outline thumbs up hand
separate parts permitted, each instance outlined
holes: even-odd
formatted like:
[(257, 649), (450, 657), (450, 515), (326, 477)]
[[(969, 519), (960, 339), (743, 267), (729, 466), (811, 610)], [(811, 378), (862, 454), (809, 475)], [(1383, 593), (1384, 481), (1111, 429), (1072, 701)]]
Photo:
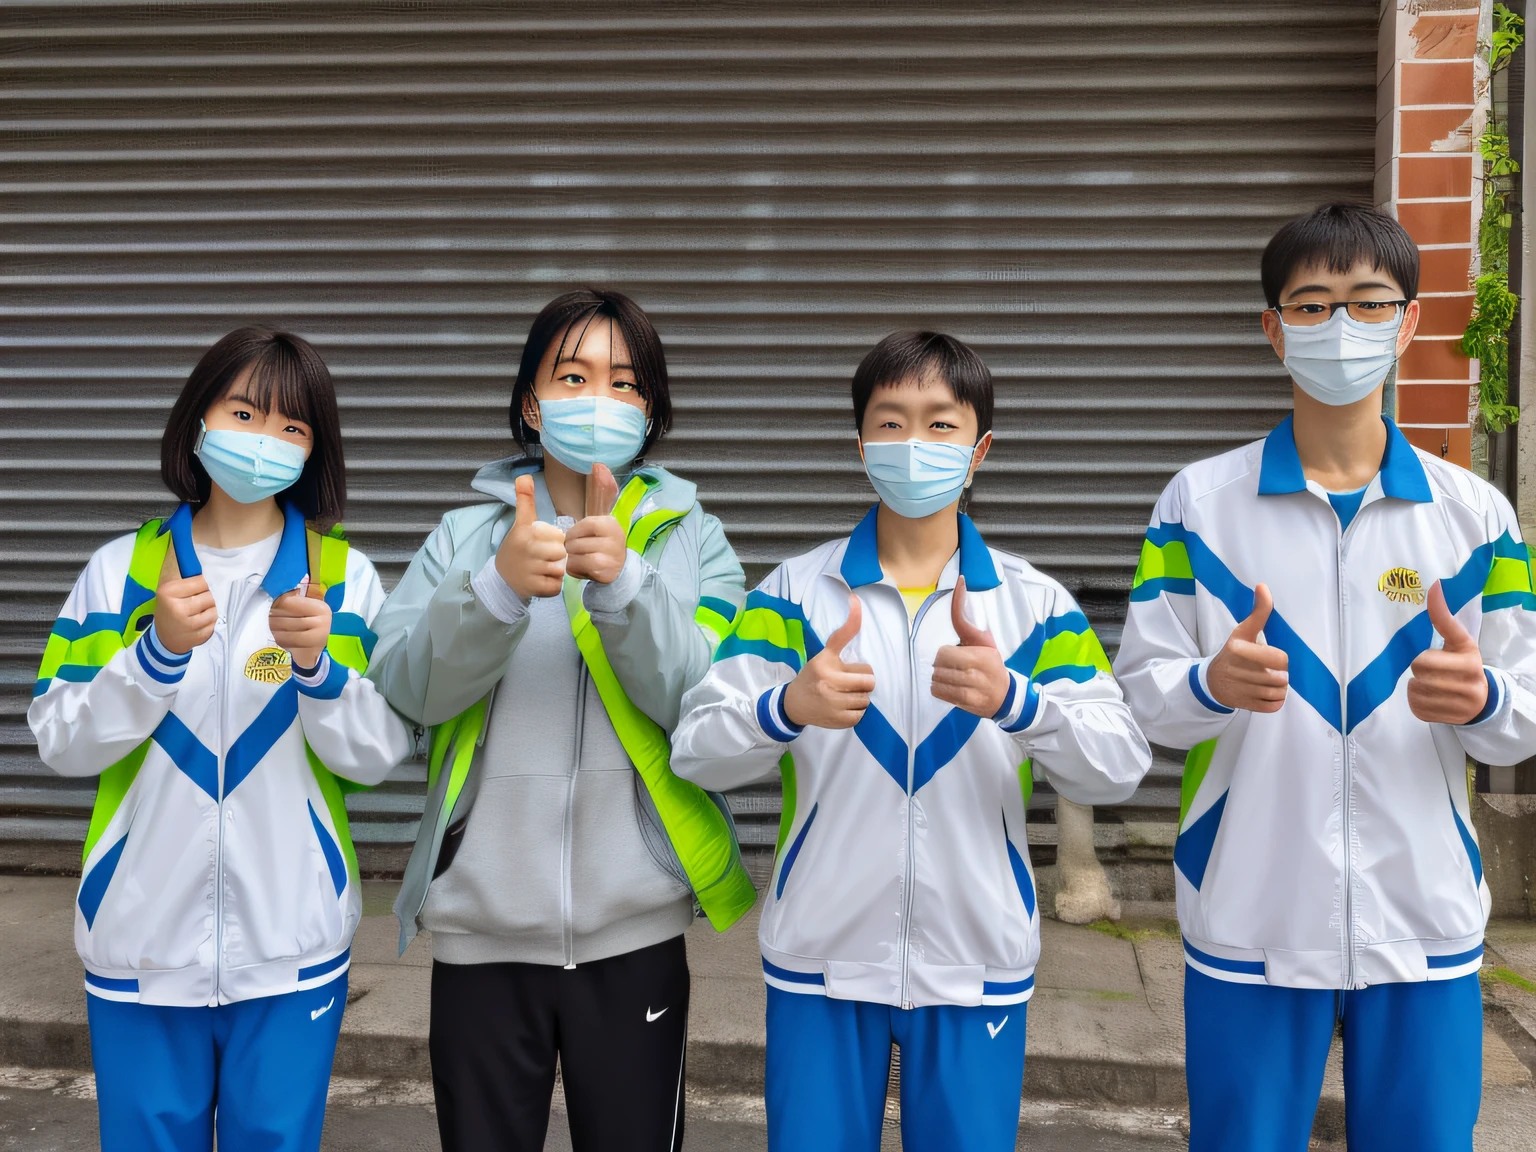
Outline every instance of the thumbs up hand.
[(565, 546), (568, 556), (566, 570), (572, 578), (592, 580), (602, 584), (610, 584), (619, 576), (627, 557), (627, 546), (624, 530), (612, 513), (619, 494), (618, 485), (610, 469), (599, 462), (587, 477), (585, 516), (572, 527), (565, 537)]
[(177, 656), (184, 655), (211, 638), (217, 621), (218, 611), (204, 576), (168, 578), (163, 570), (156, 592), (153, 622), (156, 639), (165, 650)]
[(1265, 713), (1278, 712), (1283, 705), (1288, 691), (1288, 656), (1283, 650), (1266, 645), (1260, 636), (1273, 608), (1273, 599), (1267, 585), (1261, 583), (1255, 588), (1254, 605), (1250, 615), (1236, 625), (1222, 649), (1212, 660), (1207, 670), (1207, 681), (1211, 696), (1219, 703), (1229, 708)]
[(809, 660), (785, 690), (782, 707), (789, 720), (799, 726), (814, 726), (829, 729), (853, 728), (863, 716), (876, 684), (871, 665), (844, 663), (841, 650), (853, 641), (861, 626), (861, 603), (850, 591), (848, 619), (828, 639), (824, 649)]
[(1428, 723), (1463, 724), (1477, 717), (1487, 702), (1488, 687), (1478, 643), (1449, 611), (1441, 583), (1437, 582), (1430, 590), (1427, 608), (1434, 630), (1444, 641), (1443, 648), (1426, 650), (1413, 661), (1407, 691), (1409, 708), (1417, 718)]
[(516, 478), (516, 512), (514, 522), (498, 549), (495, 561), (497, 570), (507, 585), (525, 601), (538, 597), (550, 597), (559, 594), (567, 560), (564, 534), (557, 526), (537, 521), (533, 477), (527, 473)]
[(1011, 677), (991, 633), (972, 624), (964, 614), (965, 582), (962, 576), (957, 582), (951, 601), (951, 619), (960, 644), (939, 647), (935, 656), (931, 692), (934, 697), (986, 719), (996, 715), (1006, 699)]

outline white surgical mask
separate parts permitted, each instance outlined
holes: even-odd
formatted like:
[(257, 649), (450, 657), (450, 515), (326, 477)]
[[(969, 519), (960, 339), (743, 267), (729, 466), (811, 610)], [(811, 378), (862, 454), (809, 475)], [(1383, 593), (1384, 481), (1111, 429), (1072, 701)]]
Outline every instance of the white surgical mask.
[(926, 517), (958, 500), (968, 481), (975, 446), (911, 439), (903, 442), (867, 442), (862, 445), (867, 474), (882, 502), (899, 515), (910, 518)]
[(1282, 323), (1285, 350), (1284, 363), (1297, 385), (1312, 398), (1326, 405), (1345, 406), (1362, 400), (1383, 383), (1397, 358), (1396, 346), (1405, 311), (1402, 307), (1394, 321), (1370, 324), (1351, 319), (1346, 308), (1338, 308), (1326, 322), (1316, 325), (1293, 325)]
[(539, 438), (544, 450), (565, 466), (580, 474), (590, 474), (596, 462), (615, 470), (626, 466), (638, 456), (644, 444), (647, 427), (646, 413), (639, 407), (606, 397), (588, 396), (538, 402), (540, 417)]
[(209, 430), (204, 422), (193, 451), (213, 482), (232, 498), (241, 504), (255, 504), (284, 490), (298, 481), (307, 458), (302, 447), (277, 437), (239, 430), (221, 429)]

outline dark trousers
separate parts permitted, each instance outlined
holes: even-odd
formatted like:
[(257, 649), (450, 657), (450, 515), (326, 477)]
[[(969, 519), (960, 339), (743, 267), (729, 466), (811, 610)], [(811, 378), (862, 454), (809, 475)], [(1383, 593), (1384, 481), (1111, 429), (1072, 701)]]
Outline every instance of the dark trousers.
[(682, 935), (660, 944), (572, 968), (524, 963), (455, 964), (433, 963), (429, 1051), (443, 1152), (543, 1152), (558, 1057), (574, 1152), (680, 1152), (683, 1133), (683, 1081), (690, 980)]

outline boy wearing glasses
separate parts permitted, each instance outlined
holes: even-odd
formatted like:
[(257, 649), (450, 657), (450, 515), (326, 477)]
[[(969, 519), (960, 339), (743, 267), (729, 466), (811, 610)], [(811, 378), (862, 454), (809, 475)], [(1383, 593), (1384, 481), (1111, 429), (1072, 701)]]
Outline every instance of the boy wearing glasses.
[(1265, 440), (1185, 468), (1162, 493), (1146, 535), (1115, 673), (1150, 740), (1189, 749), (1174, 862), (1185, 953), (1186, 1056), (1193, 1150), (1306, 1150), (1334, 1027), (1342, 1025), (1350, 1149), (1470, 1150), (1481, 1090), (1481, 1000), (1477, 976), (1489, 903), (1469, 807), (1465, 759), (1510, 765), (1536, 753), (1536, 608), (1529, 553), (1505, 496), (1465, 470), (1414, 449), (1382, 411), (1382, 385), (1417, 328), (1418, 249), (1394, 219), (1365, 207), (1333, 204), (1286, 224), (1262, 255), (1263, 329), (1293, 379), (1294, 411)]

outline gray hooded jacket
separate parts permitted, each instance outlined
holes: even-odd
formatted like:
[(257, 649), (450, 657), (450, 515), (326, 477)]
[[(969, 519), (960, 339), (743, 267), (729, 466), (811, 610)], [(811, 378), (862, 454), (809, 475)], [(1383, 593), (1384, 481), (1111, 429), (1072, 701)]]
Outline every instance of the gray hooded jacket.
[[(616, 734), (575, 644), (561, 598), (535, 599), (507, 624), (474, 591), (515, 517), (515, 477), (532, 472), (539, 520), (556, 521), (538, 458), (518, 456), (487, 464), (472, 485), (498, 502), (450, 511), (422, 547), (372, 624), (379, 638), (368, 673), (396, 710), (426, 727), (444, 722), (489, 695), (491, 701), (482, 742), (443, 835), (436, 828), (449, 773), (442, 772), (427, 807), (398, 903), (403, 946), (420, 926), (432, 932), (434, 958), (448, 963), (523, 962), (567, 965), (588, 962), (658, 943), (684, 932), (694, 913), (692, 896), (644, 786)], [(645, 470), (662, 483), (653, 493), (657, 506), (689, 511), (668, 539), (655, 566), (631, 550), (621, 575), (610, 585), (586, 584), (582, 597), (628, 698), (666, 731), (676, 726), (681, 696), (708, 671), (715, 641), (693, 618), (703, 595), (740, 607), (744, 599), (744, 575), (718, 520), (697, 507), (694, 486), (660, 469)]]

